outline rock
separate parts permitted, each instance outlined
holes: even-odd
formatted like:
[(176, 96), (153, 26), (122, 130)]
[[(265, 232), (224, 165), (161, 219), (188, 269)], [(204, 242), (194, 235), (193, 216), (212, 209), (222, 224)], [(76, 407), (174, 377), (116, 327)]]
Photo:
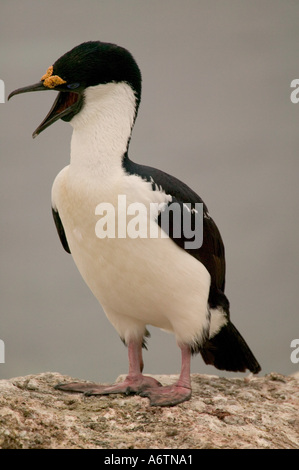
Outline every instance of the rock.
[[(76, 380), (56, 373), (44, 373), (0, 381), (0, 449), (25, 449), (40, 448), (47, 449), (78, 448), (119, 449), (193, 449), (209, 448), (242, 449), (286, 449), (299, 448), (299, 373), (288, 377), (274, 373), (264, 377), (240, 378), (220, 378), (213, 376), (192, 374), (192, 400), (171, 408), (150, 407), (148, 399), (137, 396), (120, 396), (86, 397), (80, 394), (71, 394), (59, 391), (52, 388), (59, 382)], [(177, 376), (154, 376), (165, 385), (174, 382)]]

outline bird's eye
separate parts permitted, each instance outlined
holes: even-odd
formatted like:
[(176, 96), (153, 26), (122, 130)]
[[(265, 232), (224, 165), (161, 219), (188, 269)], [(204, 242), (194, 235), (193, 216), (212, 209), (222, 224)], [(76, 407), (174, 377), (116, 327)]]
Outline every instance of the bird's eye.
[(77, 83), (72, 83), (67, 85), (67, 88), (71, 89), (75, 89), (79, 87), (80, 85), (80, 83), (79, 83), (75, 82)]

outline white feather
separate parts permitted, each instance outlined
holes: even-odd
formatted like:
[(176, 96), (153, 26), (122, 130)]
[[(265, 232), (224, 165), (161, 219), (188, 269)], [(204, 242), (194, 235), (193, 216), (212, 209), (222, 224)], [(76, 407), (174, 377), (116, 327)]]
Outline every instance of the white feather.
[(221, 307), (220, 307), (216, 309), (210, 309), (211, 317), (210, 330), (209, 337), (211, 338), (215, 336), (219, 332), (222, 327), (226, 325), (228, 321), (226, 316), (225, 313)]

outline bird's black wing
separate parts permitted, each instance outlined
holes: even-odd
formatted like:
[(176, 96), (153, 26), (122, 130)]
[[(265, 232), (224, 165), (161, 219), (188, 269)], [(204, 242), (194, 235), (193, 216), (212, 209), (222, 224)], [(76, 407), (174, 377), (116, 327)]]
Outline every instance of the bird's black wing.
[[(184, 245), (184, 238), (172, 238), (176, 243), (205, 265), (211, 276), (211, 284), (208, 302), (211, 309), (215, 308), (224, 314), (227, 320), (216, 334), (207, 339), (203, 344), (192, 345), (192, 353), (200, 352), (206, 364), (211, 364), (221, 370), (238, 371), (243, 372), (247, 369), (256, 374), (262, 369), (242, 336), (230, 321), (229, 302), (224, 293), (225, 281), (225, 254), (223, 242), (219, 231), (215, 223), (209, 214), (206, 206), (198, 195), (184, 183), (166, 173), (147, 166), (138, 165), (125, 158), (124, 167), (128, 173), (135, 174), (152, 183), (153, 190), (162, 190), (171, 195), (174, 201), (184, 206), (184, 204), (190, 204), (203, 203), (203, 242), (199, 249), (186, 249)], [(195, 217), (195, 211), (192, 216)]]
[[(191, 255), (204, 264), (211, 276), (211, 303), (214, 303), (212, 298), (214, 294), (220, 291), (224, 293), (225, 281), (225, 254), (223, 242), (219, 231), (215, 223), (208, 213), (207, 207), (199, 196), (190, 188), (187, 185), (176, 178), (164, 172), (151, 167), (137, 164), (125, 157), (124, 166), (125, 170), (130, 174), (135, 174), (152, 183), (153, 190), (162, 190), (173, 197), (172, 201), (178, 202), (180, 205), (189, 204), (194, 207), (195, 203), (203, 203), (203, 240), (202, 245), (198, 248), (192, 249), (184, 247), (186, 239), (184, 237), (178, 238), (171, 237), (171, 233), (168, 234), (173, 240), (177, 244), (186, 250)], [(191, 225), (195, 218), (197, 212), (191, 212)]]
[(60, 240), (66, 252), (71, 253), (68, 243), (65, 233), (64, 228), (59, 215), (58, 211), (52, 207), (52, 213), (56, 227)]

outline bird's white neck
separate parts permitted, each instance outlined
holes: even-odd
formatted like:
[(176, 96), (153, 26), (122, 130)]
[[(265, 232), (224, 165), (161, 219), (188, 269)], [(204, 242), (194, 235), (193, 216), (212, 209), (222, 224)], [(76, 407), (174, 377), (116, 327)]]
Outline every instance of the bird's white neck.
[(122, 171), (121, 163), (123, 155), (126, 151), (128, 143), (131, 133), (136, 111), (136, 97), (131, 87), (126, 83), (110, 83), (87, 88), (85, 92), (85, 101), (82, 110), (72, 119), (71, 124), (74, 128), (71, 143), (71, 162), (70, 167), (71, 171), (78, 172), (82, 175), (87, 172), (89, 177), (94, 176), (97, 178), (105, 178), (118, 171)]

